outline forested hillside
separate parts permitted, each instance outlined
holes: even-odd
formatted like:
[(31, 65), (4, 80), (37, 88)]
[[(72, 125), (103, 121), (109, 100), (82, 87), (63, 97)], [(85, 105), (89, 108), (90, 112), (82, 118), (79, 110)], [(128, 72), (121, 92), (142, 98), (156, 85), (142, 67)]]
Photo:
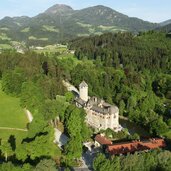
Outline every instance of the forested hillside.
[[(130, 121), (139, 125), (147, 130), (152, 137), (160, 136), (165, 137), (169, 142), (171, 139), (171, 116), (170, 112), (171, 104), (171, 41), (164, 33), (156, 32), (147, 32), (135, 36), (130, 33), (105, 34), (100, 36), (92, 36), (88, 38), (81, 38), (71, 41), (69, 47), (75, 50), (75, 56), (67, 53), (39, 54), (29, 51), (24, 54), (20, 54), (13, 51), (3, 51), (0, 55), (0, 77), (3, 91), (10, 96), (16, 97), (20, 99), (20, 107), (27, 108), (33, 113), (34, 119), (32, 123), (28, 124), (26, 135), (20, 140), (15, 136), (4, 138), (0, 135), (0, 158), (2, 162), (0, 166), (0, 170), (23, 170), (27, 171), (45, 169), (57, 169), (56, 166), (69, 167), (78, 166), (80, 157), (84, 151), (83, 143), (92, 138), (92, 131), (85, 123), (85, 112), (75, 106), (73, 101), (74, 97), (72, 93), (66, 91), (66, 89), (63, 85), (62, 80), (67, 80), (77, 87), (83, 79), (88, 83), (90, 96), (95, 95), (102, 98), (110, 103), (114, 103), (119, 107), (120, 115), (128, 117)], [(111, 160), (107, 159), (103, 155), (99, 155), (94, 161), (94, 169), (103, 171), (107, 168), (113, 171), (113, 169), (127, 171), (131, 169), (136, 170), (151, 169), (169, 171), (170, 167), (171, 155), (170, 151), (164, 150), (157, 150), (149, 153), (133, 154), (119, 157), (113, 156)], [(58, 120), (59, 129), (67, 135), (69, 140), (61, 151), (53, 142), (54, 138), (54, 130), (52, 125), (57, 121)]]
[(165, 72), (170, 73), (171, 69), (171, 62), (170, 64), (171, 56), (171, 49), (170, 47), (171, 43), (171, 39), (166, 37), (165, 33), (156, 32), (150, 31), (151, 32), (141, 33), (136, 36), (130, 33), (120, 33), (116, 34), (108, 33), (101, 36), (97, 36), (85, 38), (79, 38), (71, 42), (70, 48), (76, 49), (75, 53), (79, 60), (85, 58), (95, 60), (100, 60), (104, 66), (113, 67), (117, 68), (120, 67), (133, 69), (137, 71), (141, 71), (147, 69), (154, 72), (156, 71), (159, 72), (159, 70)]
[(116, 103), (120, 109), (120, 115), (128, 116), (133, 121), (143, 126), (151, 132), (152, 134), (161, 135), (167, 132), (170, 125), (171, 89), (171, 39), (167, 38), (164, 33), (156, 32), (148, 32), (146, 33), (142, 33), (137, 36), (132, 35), (131, 33), (105, 34), (101, 36), (94, 36), (87, 38), (77, 39), (71, 42), (70, 47), (72, 49), (76, 49), (75, 54), (79, 60), (84, 60), (88, 59), (94, 61), (94, 65), (90, 66), (85, 64), (77, 65), (71, 74), (72, 81), (76, 86), (83, 78), (90, 86), (90, 94), (99, 96), (112, 103)]
[(171, 23), (168, 24), (163, 26), (156, 29), (167, 33), (169, 34), (167, 34), (169, 38), (170, 37), (171, 31)]
[[(2, 90), (10, 97), (11, 96), (16, 97), (20, 99), (20, 107), (28, 109), (32, 113), (34, 118), (32, 122), (27, 125), (24, 136), (21, 136), (22, 132), (15, 134), (12, 131), (10, 135), (8, 130), (3, 130), (3, 136), (0, 132), (0, 161), (1, 159), (0, 169), (5, 171), (22, 170), (28, 171), (44, 169), (45, 170), (57, 170), (57, 166), (63, 166), (78, 165), (78, 162), (74, 160), (81, 157), (83, 142), (87, 140), (90, 137), (91, 133), (84, 121), (85, 119), (85, 114), (83, 110), (78, 109), (72, 105), (73, 96), (72, 93), (67, 92), (62, 82), (65, 77), (66, 73), (62, 65), (62, 59), (59, 59), (53, 54), (50, 59), (49, 55), (37, 54), (33, 52), (28, 52), (24, 54), (20, 54), (13, 51), (6, 51), (0, 54), (0, 78), (2, 86)], [(54, 128), (57, 121), (60, 122), (60, 130), (66, 134), (69, 138), (68, 142), (65, 146), (63, 152), (54, 142)], [(3, 119), (6, 120), (11, 119), (9, 114), (8, 118)], [(10, 108), (14, 106), (9, 106)]]

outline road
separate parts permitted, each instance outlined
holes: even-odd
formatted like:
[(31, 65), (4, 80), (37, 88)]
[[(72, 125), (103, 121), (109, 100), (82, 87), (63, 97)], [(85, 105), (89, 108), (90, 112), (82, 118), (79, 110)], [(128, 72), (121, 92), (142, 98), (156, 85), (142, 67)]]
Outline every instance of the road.
[(77, 88), (70, 84), (70, 83), (63, 80), (63, 84), (67, 89), (67, 90), (75, 93), (79, 95), (79, 92)]
[(93, 163), (94, 159), (98, 153), (98, 151), (94, 151), (90, 152), (89, 150), (87, 151), (83, 154), (81, 159), (82, 163), (82, 166), (80, 167), (74, 168), (75, 171), (92, 171), (93, 169), (92, 170), (93, 166)]

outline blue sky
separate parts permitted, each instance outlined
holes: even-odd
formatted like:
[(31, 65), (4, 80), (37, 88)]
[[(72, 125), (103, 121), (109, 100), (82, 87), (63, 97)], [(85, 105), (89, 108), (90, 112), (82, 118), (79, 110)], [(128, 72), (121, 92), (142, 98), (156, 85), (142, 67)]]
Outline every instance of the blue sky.
[(0, 0), (0, 19), (4, 17), (5, 16), (20, 16), (25, 15), (30, 16), (34, 16), (44, 11), (48, 8), (55, 4), (65, 4), (69, 5), (75, 9), (80, 9), (96, 5), (104, 5), (112, 8), (120, 12), (132, 17), (137, 17), (142, 19), (145, 20), (153, 22), (159, 22), (164, 21), (168, 19), (171, 19), (171, 0), (87, 0), (83, 1), (79, 0)]

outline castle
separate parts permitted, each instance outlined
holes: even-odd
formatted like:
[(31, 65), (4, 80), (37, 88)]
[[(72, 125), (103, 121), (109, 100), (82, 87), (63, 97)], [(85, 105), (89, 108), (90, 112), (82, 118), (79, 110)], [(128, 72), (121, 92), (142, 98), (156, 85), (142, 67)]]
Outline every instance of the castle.
[(84, 80), (79, 86), (79, 97), (78, 97), (75, 99), (77, 108), (78, 107), (81, 108), (81, 107), (85, 109), (87, 115), (86, 116), (86, 122), (91, 126), (100, 130), (101, 129), (105, 129), (109, 128), (113, 130), (117, 131), (121, 130), (121, 126), (119, 124), (119, 110), (117, 106), (113, 105), (107, 103), (103, 100), (93, 96), (94, 97), (89, 97), (88, 94), (88, 86)]

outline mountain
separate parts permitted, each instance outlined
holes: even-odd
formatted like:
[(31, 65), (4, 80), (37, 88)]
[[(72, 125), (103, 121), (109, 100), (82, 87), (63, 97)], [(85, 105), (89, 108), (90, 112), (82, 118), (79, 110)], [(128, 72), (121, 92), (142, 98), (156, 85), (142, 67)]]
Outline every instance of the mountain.
[(107, 32), (130, 31), (136, 33), (142, 31), (153, 29), (159, 26), (157, 24), (151, 23), (137, 18), (129, 17), (114, 10), (108, 7), (100, 5), (79, 10), (74, 10), (69, 6), (61, 4), (58, 4), (51, 7), (44, 12), (34, 17), (30, 18), (25, 16), (19, 17), (9, 18), (11, 17), (6, 17), (0, 21), (0, 44), (9, 43), (15, 41), (24, 42), (30, 46), (32, 45), (41, 46), (52, 44), (70, 39), (81, 36), (85, 36), (99, 34)]
[(171, 24), (171, 19), (167, 20), (158, 24), (160, 24), (160, 26), (165, 26), (169, 24)]
[(159, 27), (158, 27), (154, 30), (163, 31), (167, 33), (168, 33), (169, 37), (170, 36), (171, 30), (171, 19), (170, 19), (168, 20), (167, 20), (163, 22), (159, 23)]
[(62, 4), (57, 4), (53, 6), (46, 10), (44, 13), (48, 14), (63, 15), (69, 15), (67, 14), (71, 13), (75, 11), (69, 6)]
[(171, 23), (166, 25), (165, 25), (157, 28), (156, 30), (162, 31), (166, 32), (169, 37), (171, 37)]

